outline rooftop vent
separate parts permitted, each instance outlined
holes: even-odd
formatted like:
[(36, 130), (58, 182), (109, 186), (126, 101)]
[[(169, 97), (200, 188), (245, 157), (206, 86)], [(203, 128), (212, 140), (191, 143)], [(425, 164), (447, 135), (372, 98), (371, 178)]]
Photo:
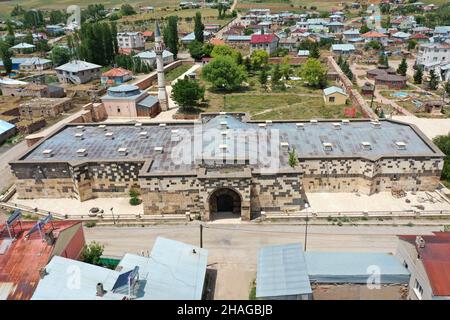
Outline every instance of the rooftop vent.
[(175, 129), (176, 130), (171, 130), (171, 141), (180, 141), (181, 137), (179, 133), (179, 130)]
[(226, 115), (226, 112), (219, 112), (219, 115)]
[(78, 125), (76, 128), (78, 129), (76, 130), (84, 131), (85, 129), (86, 128), (82, 125)]
[(165, 127), (166, 125), (166, 123), (160, 123), (159, 126), (161, 127)]
[(265, 121), (266, 125), (271, 125), (272, 124), (272, 120), (267, 120)]
[(83, 148), (84, 149), (79, 149), (76, 151), (77, 155), (77, 156), (81, 157), (85, 157), (87, 154), (87, 150)]
[(265, 128), (266, 126), (266, 124), (265, 123), (261, 123), (257, 125), (261, 128)]
[(137, 127), (141, 127), (142, 125), (142, 123), (137, 122), (137, 124), (136, 122), (134, 126)]
[(406, 144), (406, 143), (402, 141), (398, 141), (396, 142), (395, 142), (397, 149), (401, 150), (405, 150), (407, 145)]
[(43, 152), (42, 152), (44, 156), (44, 157), (49, 158), (51, 158), (53, 155), (53, 150), (51, 149), (45, 149), (47, 150), (43, 150)]
[(120, 155), (125, 156), (127, 155), (127, 148), (118, 148), (117, 150)]
[(333, 123), (333, 125), (334, 129), (339, 130), (341, 129), (341, 124), (339, 123)]
[(96, 295), (100, 297), (101, 297), (107, 292), (104, 289), (103, 284), (101, 283), (97, 283), (96, 288)]
[(350, 122), (351, 121), (347, 119), (343, 119), (342, 122), (343, 124), (348, 125)]
[(77, 139), (83, 140), (84, 138), (84, 137), (83, 133), (76, 133), (75, 136)]
[(228, 126), (227, 122), (226, 121), (222, 121), (221, 120), (220, 125), (222, 129), (226, 129)]
[(333, 147), (332, 143), (324, 142), (323, 145), (324, 151), (332, 151)]
[(102, 130), (107, 130), (106, 125), (102, 125), (104, 124), (98, 126), (98, 128)]
[(297, 130), (298, 129), (304, 129), (304, 124), (302, 123), (296, 123)]
[(371, 121), (372, 126), (375, 128), (381, 128), (381, 123), (377, 121)]
[(105, 137), (108, 139), (113, 139), (114, 137), (113, 136), (113, 132), (107, 132), (106, 134), (105, 132)]
[(364, 142), (361, 142), (361, 145), (364, 150), (371, 150), (372, 148), (371, 143), (366, 141), (362, 141)]
[(142, 131), (140, 132), (139, 133), (139, 137), (142, 139), (146, 139), (148, 135), (147, 131)]
[(163, 147), (154, 147), (154, 151), (157, 153), (163, 153)]
[(288, 151), (289, 149), (289, 143), (287, 142), (281, 142), (280, 145), (283, 151)]

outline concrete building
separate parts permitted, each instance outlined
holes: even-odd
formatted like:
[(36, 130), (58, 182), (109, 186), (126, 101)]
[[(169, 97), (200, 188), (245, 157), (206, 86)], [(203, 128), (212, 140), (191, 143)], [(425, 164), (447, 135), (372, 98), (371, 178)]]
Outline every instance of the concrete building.
[(377, 41), (384, 45), (387, 45), (388, 41), (388, 36), (385, 34), (375, 31), (371, 30), (373, 31), (370, 31), (361, 35), (361, 36), (364, 40), (366, 43), (372, 41)]
[(0, 144), (1, 146), (4, 142), (5, 141), (14, 135), (17, 131), (16, 126), (8, 122), (1, 119), (0, 120)]
[(342, 88), (334, 86), (326, 88), (323, 91), (323, 95), (324, 101), (326, 105), (343, 105), (346, 103), (348, 96)]
[(399, 236), (399, 243), (397, 248), (396, 255), (402, 262), (404, 267), (411, 273), (409, 284), (409, 290), (408, 299), (415, 300), (450, 300), (450, 232), (434, 232), (434, 235), (425, 235), (421, 236), (409, 235), (405, 235)]
[[(40, 281), (33, 295), (32, 300), (163, 300), (201, 300), (204, 293), (208, 251), (199, 247), (168, 239), (162, 237), (158, 237), (149, 256), (128, 253), (124, 255), (115, 270), (110, 269), (78, 261), (56, 256), (45, 266), (46, 273)], [(80, 278), (79, 287), (75, 290), (66, 284), (71, 281), (72, 274), (66, 271), (71, 267), (80, 271)]]
[(19, 106), (20, 117), (23, 119), (41, 118), (39, 117), (48, 118), (54, 118), (62, 113), (70, 110), (72, 106), (72, 98), (35, 98), (31, 100), (21, 103)]
[(331, 49), (331, 50), (334, 54), (341, 55), (349, 55), (355, 52), (355, 46), (352, 44), (332, 44)]
[(81, 84), (89, 82), (96, 79), (100, 79), (100, 70), (101, 66), (91, 63), (84, 61), (79, 60), (75, 60), (55, 68), (59, 82), (64, 83), (77, 84)]
[(32, 71), (41, 71), (49, 69), (52, 67), (52, 62), (51, 60), (38, 57), (32, 57), (23, 62), (19, 67), (21, 71), (29, 72)]
[[(319, 121), (293, 121), (271, 122), (251, 121), (245, 113), (221, 114), (202, 114), (199, 121), (176, 123), (146, 124), (118, 123), (101, 126), (94, 124), (69, 124), (35, 145), (10, 165), (16, 179), (16, 189), (19, 198), (56, 198), (73, 197), (82, 201), (98, 197), (127, 197), (130, 188), (138, 188), (142, 196), (145, 214), (172, 213), (176, 214), (197, 213), (205, 220), (214, 219), (223, 212), (232, 212), (246, 221), (262, 211), (283, 213), (300, 211), (308, 200), (304, 192), (355, 192), (370, 194), (395, 188), (410, 191), (434, 190), (439, 184), (444, 155), (417, 127), (397, 121), (383, 119), (377, 122), (367, 120)], [(299, 163), (294, 169), (288, 163), (289, 151), (295, 148)], [(83, 148), (85, 153), (76, 153)]]
[(250, 45), (250, 49), (251, 53), (256, 50), (262, 50), (266, 51), (269, 55), (276, 51), (278, 47), (279, 39), (275, 34), (254, 34), (252, 35), (251, 36)]
[(140, 32), (119, 32), (121, 33), (117, 33), (117, 39), (119, 48), (122, 49), (141, 50), (145, 48), (145, 40), (144, 35)]
[(450, 62), (450, 44), (446, 43), (425, 43), (419, 45), (418, 53), (416, 60), (416, 64), (423, 66), (431, 63), (435, 63)]
[[(48, 217), (37, 222), (25, 221), (20, 221), (20, 216), (17, 220), (10, 219), (16, 217), (14, 213), (5, 224), (0, 224), (0, 240), (1, 244), (0, 265), (0, 282), (1, 286), (0, 295), (0, 300), (29, 300), (32, 296), (44, 271), (45, 267), (53, 257), (57, 256), (75, 260), (79, 258), (85, 243), (82, 221), (49, 221)], [(38, 223), (42, 231), (38, 231)]]
[(160, 106), (157, 98), (148, 94), (147, 92), (139, 89), (139, 87), (132, 85), (121, 85), (119, 86), (108, 88), (107, 94), (102, 97), (101, 98), (103, 104), (106, 112), (109, 118), (117, 117), (124, 118), (133, 118), (143, 117), (150, 118), (156, 116), (160, 111)]

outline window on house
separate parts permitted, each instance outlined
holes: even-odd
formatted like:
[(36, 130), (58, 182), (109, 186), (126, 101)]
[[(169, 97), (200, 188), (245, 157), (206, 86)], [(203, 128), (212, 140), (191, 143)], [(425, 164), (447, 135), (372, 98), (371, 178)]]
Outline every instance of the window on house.
[(414, 288), (416, 290), (414, 290), (419, 299), (421, 299), (423, 294), (423, 289), (421, 285), (420, 284), (417, 279), (415, 279)]
[(120, 113), (121, 112), (120, 107), (117, 107), (117, 112)]
[(335, 102), (335, 97), (329, 97), (329, 102)]

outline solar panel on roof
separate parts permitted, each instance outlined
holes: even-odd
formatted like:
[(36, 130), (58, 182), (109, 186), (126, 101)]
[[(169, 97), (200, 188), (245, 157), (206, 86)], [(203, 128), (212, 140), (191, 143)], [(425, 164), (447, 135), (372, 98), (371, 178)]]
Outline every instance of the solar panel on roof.
[(113, 292), (119, 289), (129, 285), (130, 281), (130, 280), (134, 279), (137, 275), (139, 270), (139, 268), (137, 265), (134, 269), (124, 273), (120, 275), (119, 276), (116, 281), (112, 289)]

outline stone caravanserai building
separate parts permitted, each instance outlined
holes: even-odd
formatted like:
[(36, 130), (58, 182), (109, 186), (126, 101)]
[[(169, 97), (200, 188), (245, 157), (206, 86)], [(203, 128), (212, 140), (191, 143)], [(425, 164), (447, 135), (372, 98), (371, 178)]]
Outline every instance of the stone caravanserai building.
[(262, 212), (295, 212), (303, 209), (307, 200), (305, 192), (356, 192), (367, 194), (398, 188), (408, 191), (433, 190), (437, 187), (443, 165), (444, 154), (413, 125), (385, 119), (376, 122), (368, 120), (297, 121), (250, 121), (245, 113), (202, 114), (199, 121), (164, 123), (70, 124), (32, 147), (16, 161), (9, 163), (16, 178), (17, 193), (20, 198), (75, 198), (81, 201), (97, 197), (127, 197), (130, 189), (135, 187), (141, 194), (145, 214), (200, 213), (203, 220), (211, 220), (218, 212), (232, 212), (247, 220)]

